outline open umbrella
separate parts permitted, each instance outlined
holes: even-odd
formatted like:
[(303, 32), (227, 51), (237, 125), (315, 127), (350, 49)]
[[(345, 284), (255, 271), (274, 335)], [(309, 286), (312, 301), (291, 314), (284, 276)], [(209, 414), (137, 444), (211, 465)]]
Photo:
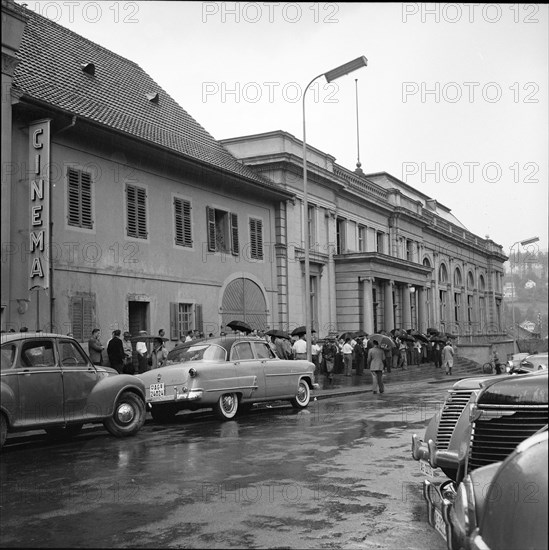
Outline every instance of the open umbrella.
[(266, 335), (273, 336), (277, 338), (281, 338), (290, 339), (290, 335), (286, 332), (278, 329), (271, 329), (265, 333)]
[(368, 339), (370, 341), (376, 340), (380, 345), (382, 347), (388, 348), (390, 349), (396, 346), (395, 345), (395, 344), (391, 338), (385, 335), (384, 335), (376, 333), (369, 336)]
[(338, 339), (346, 340), (347, 338), (351, 338), (351, 340), (354, 336), (354, 333), (350, 332), (345, 332), (338, 336)]
[(411, 342), (415, 341), (415, 337), (414, 337), (411, 335), (406, 333), (402, 333), (399, 337), (401, 341), (407, 341)]
[(431, 342), (445, 343), (447, 340), (447, 338), (440, 336), (435, 336), (437, 335), (433, 336), (430, 339)]
[(412, 336), (417, 340), (419, 340), (425, 343), (427, 343), (429, 342), (429, 338), (425, 335), (415, 330), (412, 330), (410, 334)]
[(228, 323), (227, 322), (227, 327), (231, 328), (236, 331), (241, 331), (246, 333), (247, 334), (251, 333), (253, 329), (246, 323), (242, 321), (238, 320), (234, 320)]
[(365, 337), (369, 335), (365, 332), (365, 331), (361, 329), (354, 333), (353, 336), (354, 338)]
[[(305, 326), (300, 326), (296, 328), (291, 332), (291, 336), (301, 335), (306, 334), (307, 330)], [(311, 329), (311, 334), (316, 332), (315, 330)]]

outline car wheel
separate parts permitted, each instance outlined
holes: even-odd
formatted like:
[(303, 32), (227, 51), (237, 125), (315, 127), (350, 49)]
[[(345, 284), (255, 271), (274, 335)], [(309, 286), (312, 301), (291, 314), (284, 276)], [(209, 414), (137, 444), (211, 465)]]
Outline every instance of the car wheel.
[(179, 409), (169, 404), (167, 405), (151, 405), (151, 416), (155, 422), (164, 423), (173, 421)]
[(5, 415), (0, 413), (0, 449), (4, 444), (6, 440), (7, 434), (7, 421)]
[(136, 434), (144, 424), (146, 415), (145, 404), (142, 398), (132, 392), (126, 391), (117, 399), (113, 415), (104, 421), (105, 428), (113, 435), (117, 437), (124, 437)]
[(294, 408), (301, 409), (307, 407), (309, 403), (310, 399), (310, 389), (308, 383), (304, 380), (299, 380), (298, 390), (296, 395), (292, 400), (291, 398), (291, 403)]
[(221, 395), (214, 408), (214, 411), (221, 419), (226, 420), (233, 419), (236, 415), (238, 411), (238, 397), (236, 393), (229, 393)]
[(45, 429), (46, 432), (51, 438), (61, 440), (67, 440), (72, 438), (78, 435), (81, 431), (83, 427), (83, 424), (74, 424), (63, 427), (54, 427)]

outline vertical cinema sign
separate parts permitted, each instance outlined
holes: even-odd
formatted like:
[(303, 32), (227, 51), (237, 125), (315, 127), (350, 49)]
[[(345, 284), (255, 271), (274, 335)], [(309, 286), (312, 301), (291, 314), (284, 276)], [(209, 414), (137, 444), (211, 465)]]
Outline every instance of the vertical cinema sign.
[(50, 204), (50, 119), (33, 122), (29, 127), (29, 171), (31, 176), (29, 184), (30, 214), (29, 242), (30, 262), (30, 287), (38, 285), (44, 288), (49, 288), (49, 274)]

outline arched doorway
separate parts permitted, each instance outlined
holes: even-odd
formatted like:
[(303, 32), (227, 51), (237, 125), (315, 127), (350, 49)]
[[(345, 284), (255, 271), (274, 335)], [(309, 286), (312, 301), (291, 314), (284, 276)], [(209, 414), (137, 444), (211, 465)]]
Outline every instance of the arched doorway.
[(268, 315), (267, 306), (264, 295), (260, 287), (253, 281), (244, 277), (240, 277), (230, 282), (226, 287), (223, 295), (222, 304), (222, 323), (224, 327), (233, 320), (240, 320), (246, 322), (254, 329), (263, 330), (267, 328)]

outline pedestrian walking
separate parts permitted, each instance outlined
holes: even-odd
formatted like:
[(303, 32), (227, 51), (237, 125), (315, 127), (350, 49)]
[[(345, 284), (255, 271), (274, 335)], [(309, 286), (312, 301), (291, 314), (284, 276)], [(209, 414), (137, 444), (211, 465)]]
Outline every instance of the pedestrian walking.
[(113, 335), (107, 347), (107, 352), (111, 368), (114, 368), (119, 374), (123, 373), (125, 354), (123, 344), (121, 338), (120, 339), (121, 331), (117, 329), (113, 331)]
[(373, 347), (368, 351), (367, 366), (370, 370), (372, 375), (373, 390), (373, 394), (384, 393), (383, 372), (385, 355), (383, 350), (381, 349), (377, 340), (373, 340)]
[(442, 361), (441, 344), (438, 342), (434, 342), (432, 347), (433, 353), (433, 361), (436, 369), (437, 368), (441, 368), (442, 366)]
[(454, 350), (449, 340), (442, 350), (442, 362), (445, 368), (447, 376), (452, 374), (453, 361), (454, 355)]
[(101, 333), (99, 328), (94, 328), (92, 331), (92, 336), (88, 342), (88, 346), (89, 354), (91, 360), (94, 365), (102, 365), (102, 353), (105, 347), (101, 344), (100, 337)]
[(405, 370), (407, 369), (407, 345), (405, 341), (398, 339), (399, 341), (399, 353), (400, 353), (398, 366)]
[(420, 341), (416, 340), (413, 345), (414, 357), (415, 364), (419, 367), (421, 362), (422, 354), (422, 345)]

